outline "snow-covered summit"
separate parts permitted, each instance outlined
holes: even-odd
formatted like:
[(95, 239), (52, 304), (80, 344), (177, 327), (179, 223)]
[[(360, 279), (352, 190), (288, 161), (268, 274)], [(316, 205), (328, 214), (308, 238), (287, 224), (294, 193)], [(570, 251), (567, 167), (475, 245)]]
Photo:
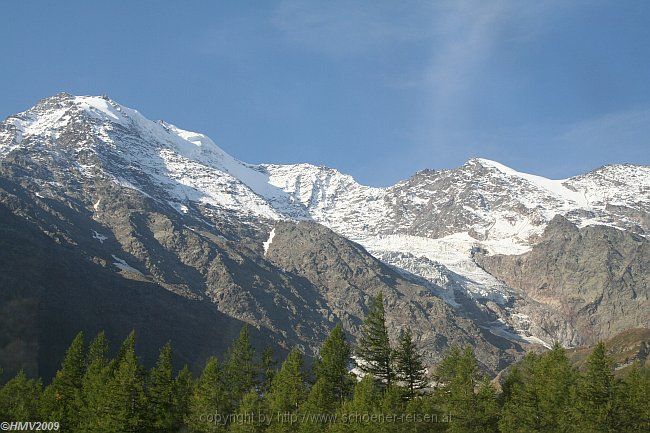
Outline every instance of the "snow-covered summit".
[[(563, 215), (579, 226), (605, 224), (644, 233), (648, 230), (650, 168), (641, 166), (612, 166), (570, 179), (555, 180), (516, 171), (497, 162), (475, 157), (457, 169), (443, 170), (425, 170), (388, 188), (375, 188), (362, 185), (335, 170), (307, 165), (265, 165), (271, 183), (285, 190), (304, 205), (312, 218), (364, 246), (376, 256), (393, 265), (443, 285), (444, 279), (436, 266), (443, 265), (449, 272), (460, 276), (457, 280), (471, 296), (485, 297), (500, 301), (508, 298), (507, 288), (477, 266), (472, 259), (472, 251), (478, 248), (501, 254), (519, 254), (529, 250), (555, 215)], [(422, 267), (423, 260), (435, 267)]]
[(515, 170), (495, 161), (482, 158), (477, 158), (470, 161), (475, 161), (485, 167), (490, 167), (495, 169), (509, 177), (523, 179), (541, 190), (545, 190), (561, 199), (572, 202), (579, 206), (587, 206), (588, 204), (584, 195), (575, 190), (567, 188), (564, 184), (568, 179), (555, 180), (536, 175), (520, 172)]
[(41, 157), (49, 155), (83, 168), (82, 174), (89, 176), (111, 176), (118, 183), (132, 186), (136, 189), (160, 200), (169, 201), (175, 209), (196, 203), (223, 210), (270, 219), (307, 217), (299, 206), (294, 206), (289, 195), (269, 182), (266, 174), (258, 168), (239, 161), (224, 151), (205, 135), (184, 130), (164, 121), (151, 121), (137, 111), (121, 105), (106, 97), (60, 94), (41, 101), (31, 109), (6, 119), (0, 127), (0, 158), (15, 150), (23, 149)]
[[(107, 131), (126, 129), (136, 130), (152, 144), (163, 142), (188, 157), (197, 157), (202, 153), (211, 153), (230, 157), (205, 135), (182, 130), (163, 121), (154, 122), (146, 118), (136, 110), (121, 105), (105, 96), (74, 96), (63, 92), (52, 97), (44, 99), (28, 110), (7, 118), (5, 122), (13, 127), (16, 137), (16, 142), (20, 143), (27, 138), (56, 139), (71, 128), (79, 128), (89, 125), (95, 126), (95, 132), (101, 132), (104, 139)], [(52, 145), (58, 144), (53, 140)]]

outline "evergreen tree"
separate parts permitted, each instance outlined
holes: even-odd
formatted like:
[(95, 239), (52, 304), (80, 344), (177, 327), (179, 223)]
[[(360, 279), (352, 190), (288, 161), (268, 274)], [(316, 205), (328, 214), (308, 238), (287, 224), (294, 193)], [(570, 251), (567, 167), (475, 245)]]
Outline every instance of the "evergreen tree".
[(156, 432), (173, 432), (175, 427), (179, 425), (179, 416), (176, 398), (176, 392), (173, 372), (171, 343), (167, 342), (161, 350), (155, 367), (150, 371), (147, 389), (147, 394), (149, 406), (148, 414), (150, 418), (151, 425)]
[(331, 420), (327, 417), (334, 412), (336, 401), (333, 397), (332, 392), (332, 387), (325, 378), (321, 377), (316, 382), (310, 390), (307, 398), (301, 409), (301, 420), (303, 421), (300, 427), (300, 433), (316, 433), (325, 431), (327, 425)]
[(108, 344), (105, 335), (104, 331), (100, 331), (97, 335), (91, 342), (88, 348), (88, 352), (86, 356), (86, 366), (90, 365), (97, 361), (104, 365), (107, 363), (108, 357)]
[[(502, 410), (499, 422), (499, 428), (502, 433), (524, 433), (536, 431), (538, 416), (538, 402), (537, 397), (528, 384), (526, 378), (531, 376), (527, 369), (530, 364), (537, 362), (536, 356), (532, 354), (527, 356), (520, 367), (515, 366), (505, 379), (502, 389)], [(522, 371), (526, 370), (526, 377)]]
[(380, 401), (379, 412), (381, 414), (381, 418), (376, 421), (377, 427), (380, 428), (382, 432), (389, 433), (402, 433), (405, 427), (402, 422), (405, 420), (398, 418), (403, 415), (405, 410), (405, 390), (395, 384), (388, 386), (385, 390)]
[(262, 393), (266, 393), (270, 388), (272, 381), (277, 370), (277, 364), (274, 358), (274, 353), (272, 347), (268, 346), (263, 350), (259, 371), (260, 375), (262, 376), (260, 380), (260, 386)]
[(518, 363), (513, 365), (509, 368), (501, 386), (502, 391), (499, 397), (499, 402), (502, 407), (507, 402), (514, 398), (514, 395), (523, 384), (524, 383), (524, 379), (522, 371), (523, 367), (522, 366), (530, 362), (530, 358), (537, 355), (531, 352), (526, 355), (523, 360)]
[(41, 395), (42, 385), (40, 379), (28, 379), (23, 370), (20, 370), (17, 375), (6, 383), (0, 390), (0, 421), (37, 421), (42, 420), (39, 414), (38, 405)]
[(446, 431), (448, 421), (440, 411), (435, 398), (431, 395), (424, 394), (408, 401), (405, 409), (405, 413), (408, 417), (403, 426), (403, 433), (429, 433)]
[(77, 429), (81, 432), (91, 432), (102, 431), (103, 423), (107, 418), (108, 384), (112, 374), (109, 369), (108, 348), (108, 343), (102, 330), (90, 344), (86, 358), (86, 370), (82, 382), (80, 417), (80, 422)]
[(178, 416), (173, 430), (178, 431), (183, 424), (185, 416), (189, 413), (189, 408), (190, 400), (193, 394), (194, 382), (192, 374), (186, 364), (179, 372), (176, 377), (174, 383), (174, 390), (176, 409)]
[(283, 417), (290, 417), (295, 415), (299, 407), (303, 402), (306, 396), (306, 390), (303, 370), (303, 359), (301, 354), (297, 349), (293, 349), (289, 354), (274, 378), (269, 392), (266, 397), (267, 406), (268, 406), (272, 420), (269, 431), (274, 432), (287, 432), (292, 431), (295, 427)]
[(141, 432), (147, 427), (146, 423), (147, 417), (146, 411), (147, 405), (144, 389), (144, 372), (138, 361), (135, 351), (135, 337), (133, 331), (123, 343), (120, 355), (120, 362), (114, 366), (114, 375), (110, 377), (103, 393), (100, 405), (106, 411), (100, 414), (101, 418), (98, 424), (110, 432)]
[(482, 410), (492, 410), (492, 405), (486, 391), (479, 396), (474, 392), (478, 385), (483, 378), (479, 371), (477, 362), (472, 351), (469, 347), (462, 351), (456, 346), (449, 351), (436, 370), (435, 377), (443, 386), (437, 390), (439, 400), (446, 413), (452, 417), (449, 426), (449, 431), (454, 433), (467, 432), (487, 432), (494, 431), (494, 421), (488, 413), (481, 413)]
[(125, 339), (122, 343), (115, 359), (111, 361), (111, 367), (113, 371), (115, 371), (127, 354), (130, 351), (134, 350), (136, 337), (135, 330), (132, 330)]
[(385, 312), (383, 302), (383, 296), (380, 292), (372, 301), (369, 312), (364, 321), (358, 343), (356, 354), (359, 359), (359, 367), (364, 373), (369, 374), (376, 378), (382, 386), (389, 386), (393, 380), (394, 374), (392, 362), (392, 355), (385, 318)]
[(319, 356), (314, 365), (314, 370), (316, 382), (310, 391), (306, 401), (301, 409), (302, 418), (306, 420), (301, 427), (301, 432), (321, 432), (326, 428), (337, 408), (347, 396), (351, 394), (353, 383), (353, 379), (348, 370), (350, 361), (351, 349), (346, 340), (341, 324), (335, 326), (321, 348)]
[(620, 388), (618, 406), (620, 412), (619, 419), (622, 421), (619, 427), (621, 431), (630, 432), (650, 432), (650, 371), (646, 368), (642, 370), (638, 364), (633, 366), (621, 383)]
[(535, 365), (536, 368), (529, 380), (528, 387), (533, 389), (538, 403), (538, 417), (539, 432), (551, 432), (566, 431), (573, 426), (573, 408), (574, 402), (572, 396), (575, 387), (577, 376), (575, 369), (571, 365), (564, 350), (557, 341), (551, 350), (540, 357)]
[(328, 431), (335, 433), (374, 433), (382, 431), (379, 425), (371, 420), (372, 415), (376, 416), (379, 412), (378, 403), (381, 400), (382, 396), (378, 389), (376, 380), (370, 376), (365, 376), (355, 385), (352, 400), (345, 401), (338, 413), (338, 416), (335, 423), (333, 423)]
[(201, 375), (197, 381), (191, 398), (189, 402), (189, 410), (185, 422), (191, 432), (210, 433), (225, 431), (225, 425), (216, 418), (209, 418), (218, 415), (222, 416), (226, 415), (229, 407), (228, 394), (224, 387), (222, 372), (219, 363), (215, 357), (211, 357), (207, 361)]
[(557, 342), (551, 350), (541, 356), (529, 355), (508, 377), (504, 386), (504, 400), (500, 427), (503, 432), (518, 432), (529, 431), (548, 432), (569, 431), (573, 425), (573, 405), (576, 376), (576, 371), (570, 364), (563, 348)]
[(50, 385), (44, 390), (40, 405), (40, 413), (46, 419), (60, 422), (60, 432), (76, 431), (80, 418), (82, 382), (85, 371), (85, 353), (83, 332), (79, 332), (73, 340), (67, 351), (61, 366)]
[(254, 360), (255, 351), (250, 342), (250, 338), (248, 325), (244, 325), (238, 337), (230, 348), (224, 368), (226, 386), (229, 394), (231, 410), (235, 408), (245, 393), (252, 389), (257, 371), (257, 367)]
[(498, 422), (500, 412), (496, 396), (496, 390), (490, 382), (488, 378), (484, 377), (479, 383), (475, 398), (476, 405), (475, 410), (476, 415), (475, 424), (477, 428), (476, 431), (486, 432), (485, 433), (498, 431)]
[(265, 417), (268, 416), (264, 408), (263, 402), (259, 395), (254, 391), (248, 391), (243, 397), (236, 415), (236, 417), (231, 424), (228, 431), (231, 433), (260, 433), (264, 431), (265, 423)]
[(577, 392), (578, 400), (577, 411), (578, 425), (583, 431), (596, 432), (612, 432), (617, 431), (616, 406), (616, 385), (614, 380), (612, 363), (606, 352), (604, 344), (599, 342), (588, 357), (586, 371), (579, 383)]
[(346, 340), (342, 326), (338, 324), (333, 329), (328, 337), (322, 345), (319, 355), (314, 367), (315, 375), (317, 380), (322, 379), (328, 388), (323, 391), (327, 392), (330, 406), (340, 402), (351, 394), (353, 386), (353, 378), (349, 372), (351, 349)]
[(395, 353), (396, 365), (396, 377), (407, 387), (407, 396), (410, 400), (416, 395), (417, 391), (423, 389), (428, 385), (425, 368), (422, 361), (422, 356), (419, 352), (412, 338), (412, 333), (409, 327), (408, 329), (400, 334), (399, 345)]

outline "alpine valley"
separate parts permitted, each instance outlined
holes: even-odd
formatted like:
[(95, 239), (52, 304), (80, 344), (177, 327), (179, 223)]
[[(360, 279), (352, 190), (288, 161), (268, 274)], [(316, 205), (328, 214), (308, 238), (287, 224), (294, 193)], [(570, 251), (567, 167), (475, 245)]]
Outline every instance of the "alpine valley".
[[(244, 323), (252, 325), (255, 344), (287, 349), (296, 346), (312, 356), (330, 329), (338, 322), (354, 338), (373, 296), (383, 292), (392, 339), (409, 326), (431, 365), (452, 345), (472, 346), (484, 370), (495, 375), (530, 350), (541, 350), (558, 340), (565, 347), (587, 346), (637, 328), (650, 328), (650, 242), (650, 166), (609, 165), (570, 179), (552, 180), (516, 171), (496, 162), (477, 158), (451, 170), (424, 170), (388, 188), (367, 187), (335, 169), (310, 165), (246, 164), (227, 154), (205, 135), (184, 130), (163, 121), (153, 121), (105, 97), (58, 94), (0, 123), (0, 364), (9, 378), (22, 366), (31, 374), (50, 378), (72, 337), (81, 329), (92, 335), (103, 328), (111, 341), (120, 341), (133, 327), (147, 344), (140, 348), (146, 363), (152, 363), (160, 346), (171, 339), (179, 361), (198, 368), (208, 356), (221, 353)], [(631, 356), (647, 356), (648, 342)]]

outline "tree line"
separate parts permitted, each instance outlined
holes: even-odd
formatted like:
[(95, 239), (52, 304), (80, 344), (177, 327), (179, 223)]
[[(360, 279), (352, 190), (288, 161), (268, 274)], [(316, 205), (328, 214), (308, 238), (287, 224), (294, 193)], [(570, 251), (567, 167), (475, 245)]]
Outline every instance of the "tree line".
[[(471, 348), (451, 348), (433, 371), (427, 372), (410, 330), (404, 330), (394, 348), (388, 338), (383, 301), (380, 294), (373, 301), (355, 349), (347, 342), (341, 325), (334, 326), (310, 369), (306, 368), (302, 354), (294, 348), (278, 367), (269, 348), (258, 355), (250, 342), (249, 329), (245, 326), (222, 360), (212, 357), (207, 360), (200, 375), (195, 378), (187, 367), (175, 373), (172, 363), (172, 347), (169, 343), (163, 346), (155, 366), (148, 371), (141, 365), (136, 354), (134, 332), (126, 338), (114, 358), (109, 358), (107, 341), (102, 331), (86, 346), (82, 332), (73, 340), (54, 379), (44, 388), (40, 379), (29, 378), (21, 371), (0, 389), (0, 421), (58, 421), (63, 432), (196, 432), (267, 433), (470, 432), (650, 432), (650, 375), (647, 368), (635, 365), (621, 380), (614, 377), (612, 364), (602, 343), (598, 344), (588, 358), (585, 371), (581, 372), (572, 366), (560, 344), (543, 354), (530, 354), (509, 370), (499, 390), (481, 371)], [(355, 364), (357, 368), (354, 375), (349, 371)]]

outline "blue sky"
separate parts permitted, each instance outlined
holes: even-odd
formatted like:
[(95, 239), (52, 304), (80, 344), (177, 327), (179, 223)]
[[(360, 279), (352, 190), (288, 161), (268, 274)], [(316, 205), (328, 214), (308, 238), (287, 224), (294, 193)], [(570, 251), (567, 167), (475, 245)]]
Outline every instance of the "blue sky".
[(556, 178), (568, 177), (611, 162), (650, 163), (650, 1), (524, 1), (396, 1), (392, 2), (310, 1), (157, 1), (24, 1), (3, 3), (2, 48), (0, 64), (0, 117), (22, 111), (41, 98), (63, 91), (78, 94), (105, 94), (153, 119), (164, 119), (183, 128), (205, 133), (227, 151), (244, 162), (307, 162), (334, 167), (369, 185), (389, 185), (424, 168), (452, 168), (475, 156), (497, 160), (516, 169)]

